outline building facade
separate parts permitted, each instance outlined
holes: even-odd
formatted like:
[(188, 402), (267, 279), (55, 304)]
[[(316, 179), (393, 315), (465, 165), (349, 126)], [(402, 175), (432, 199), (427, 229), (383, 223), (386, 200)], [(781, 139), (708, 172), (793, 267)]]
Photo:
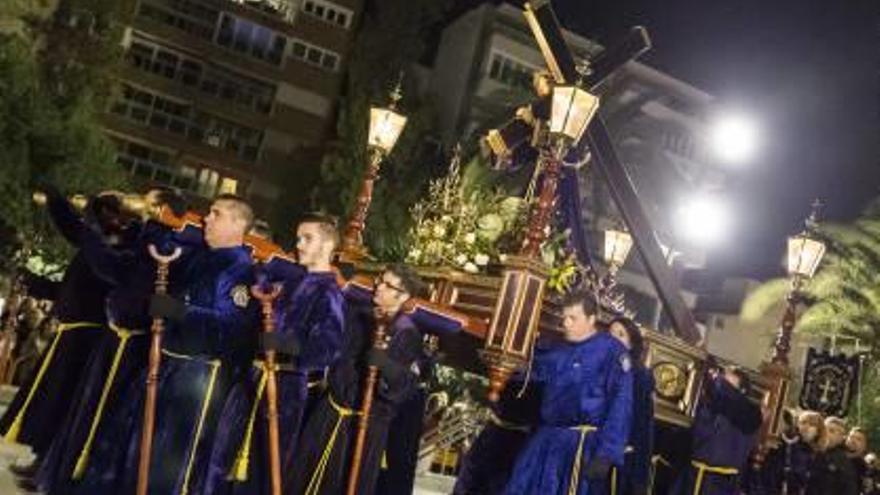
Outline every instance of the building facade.
[(289, 166), (289, 156), (296, 147), (319, 144), (333, 127), (335, 108), (356, 23), (361, 12), (362, 0), (138, 0), (122, 41), (126, 59), (119, 73), (121, 90), (104, 117), (105, 130), (118, 147), (118, 162), (140, 181), (177, 187), (195, 197), (210, 198), (221, 192), (234, 192), (249, 197), (260, 210), (283, 192), (271, 184), (274, 170)]

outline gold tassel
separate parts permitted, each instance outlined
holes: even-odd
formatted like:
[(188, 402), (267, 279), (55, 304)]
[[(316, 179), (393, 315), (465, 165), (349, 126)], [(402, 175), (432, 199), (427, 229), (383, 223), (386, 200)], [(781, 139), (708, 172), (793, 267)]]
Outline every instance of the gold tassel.
[(246, 431), (228, 479), (240, 482), (246, 481), (249, 465), (250, 450), (254, 426), (259, 405), (266, 386), (268, 376), (264, 365), (257, 388), (256, 394), (249, 417)]
[(132, 334), (130, 331), (110, 324), (110, 329), (117, 335), (120, 340), (117, 346), (112, 363), (104, 384), (94, 417), (90, 426), (89, 433), (78, 458), (71, 478), (78, 481), (84, 474), (87, 466), (93, 441), (99, 424), (101, 420), (106, 402), (115, 379), (125, 349), (128, 341)]
[(28, 408), (52, 361), (63, 332), (78, 328), (89, 327), (100, 327), (100, 324), (88, 322), (77, 322), (75, 323), (60, 323), (56, 331), (53, 340), (49, 348), (34, 380), (28, 392), (26, 399), (16, 415), (14, 420), (3, 437), (5, 441), (13, 443), (17, 441)]
[(212, 367), (208, 385), (203, 402), (196, 430), (194, 436), (193, 446), (190, 452), (184, 476), (183, 484), (180, 495), (187, 495), (188, 491), (191, 474), (196, 452), (198, 448), (204, 425), (213, 394), (219, 369), (221, 364), (220, 360), (212, 360), (205, 363)]

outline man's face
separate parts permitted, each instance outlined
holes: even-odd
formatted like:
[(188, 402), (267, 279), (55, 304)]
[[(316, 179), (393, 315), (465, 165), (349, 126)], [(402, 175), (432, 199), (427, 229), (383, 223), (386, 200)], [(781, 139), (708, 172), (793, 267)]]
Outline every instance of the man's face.
[(846, 446), (848, 450), (854, 454), (860, 455), (864, 455), (867, 449), (867, 440), (865, 436), (861, 431), (854, 430), (851, 431), (846, 439)]
[(579, 342), (592, 335), (595, 331), (595, 315), (586, 315), (581, 304), (574, 304), (563, 308), (563, 325), (565, 340), (572, 342)]
[(318, 223), (302, 223), (297, 228), (296, 237), (297, 241), (296, 246), (297, 254), (299, 263), (308, 268), (319, 267), (329, 264), (332, 258), (333, 248), (334, 248), (332, 239), (327, 239)]
[(802, 439), (807, 442), (814, 442), (819, 433), (819, 427), (813, 423), (807, 417), (803, 417), (798, 420), (797, 424), (798, 432)]
[(826, 427), (828, 442), (828, 447), (835, 447), (841, 445), (844, 441), (846, 437), (846, 432), (845, 428), (839, 425), (835, 424), (830, 424), (826, 423)]
[(400, 277), (389, 271), (385, 271), (376, 281), (373, 299), (375, 305), (389, 314), (396, 312), (399, 308), (410, 296), (402, 285)]
[(246, 228), (246, 221), (237, 211), (231, 201), (225, 200), (218, 200), (212, 204), (209, 214), (204, 218), (205, 230), (205, 240), (209, 247), (214, 248), (232, 247), (242, 244)]

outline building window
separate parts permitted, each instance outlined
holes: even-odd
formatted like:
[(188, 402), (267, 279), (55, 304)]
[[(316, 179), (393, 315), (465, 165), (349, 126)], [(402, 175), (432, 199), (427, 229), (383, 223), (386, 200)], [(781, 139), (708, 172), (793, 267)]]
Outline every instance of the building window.
[(122, 139), (114, 139), (116, 146), (116, 162), (133, 176), (146, 181), (157, 182), (185, 190), (192, 190), (194, 185), (195, 170), (190, 167), (182, 166), (176, 166), (172, 164), (172, 153), (142, 144)]
[(216, 40), (217, 44), (242, 54), (277, 66), (281, 65), (282, 60), (287, 41), (286, 37), (270, 29), (250, 21), (239, 18), (224, 12), (222, 17)]
[(262, 132), (204, 112), (197, 112), (194, 117), (194, 125), (190, 132), (190, 137), (215, 147), (224, 149), (235, 154), (240, 159), (253, 162), (258, 161), (263, 136)]
[(137, 17), (155, 22), (161, 23), (200, 38), (209, 40), (213, 38), (215, 25), (220, 11), (208, 7), (200, 3), (190, 0), (142, 0), (138, 6)]
[(521, 89), (531, 90), (532, 86), (532, 74), (540, 68), (528, 65), (518, 61), (497, 51), (493, 51), (491, 56), (488, 77), (507, 86)]
[(276, 86), (212, 64), (203, 62), (184, 54), (143, 39), (135, 38), (128, 49), (128, 62), (135, 68), (177, 81), (187, 86), (196, 88), (205, 94), (228, 101), (239, 106), (265, 114), (270, 113), (276, 92)]
[(180, 103), (165, 97), (126, 84), (123, 87), (122, 98), (111, 107), (111, 112), (129, 120), (158, 129), (182, 136), (189, 140), (199, 142), (227, 150), (242, 160), (253, 162), (258, 161), (263, 135), (261, 131), (244, 126), (201, 111), (194, 111), (189, 104)]
[(305, 42), (297, 39), (292, 41), (292, 49), (291, 54), (293, 58), (331, 72), (336, 72), (339, 68), (340, 55), (334, 52)]
[(303, 4), (302, 8), (303, 12), (324, 21), (347, 29), (353, 16), (353, 11), (325, 0), (306, 0)]

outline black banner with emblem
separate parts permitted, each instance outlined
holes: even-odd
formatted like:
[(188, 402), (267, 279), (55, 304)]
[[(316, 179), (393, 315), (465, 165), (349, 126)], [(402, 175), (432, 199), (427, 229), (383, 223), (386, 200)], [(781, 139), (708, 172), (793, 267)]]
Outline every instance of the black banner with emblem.
[(857, 388), (859, 369), (859, 356), (848, 356), (844, 354), (832, 354), (826, 350), (818, 350), (811, 347), (808, 351), (799, 403), (801, 408), (819, 412), (827, 416), (831, 415), (841, 417), (846, 417), (852, 399), (858, 392)]

